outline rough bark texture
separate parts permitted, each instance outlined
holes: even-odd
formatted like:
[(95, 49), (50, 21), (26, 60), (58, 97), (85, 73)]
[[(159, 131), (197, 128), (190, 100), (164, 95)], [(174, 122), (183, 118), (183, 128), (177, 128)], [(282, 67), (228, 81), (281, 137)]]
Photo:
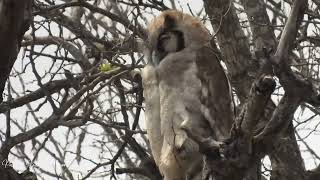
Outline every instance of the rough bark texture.
[[(253, 40), (255, 47), (255, 57), (253, 58), (249, 50), (249, 41), (240, 27), (239, 20), (235, 12), (233, 5), (230, 1), (210, 1), (204, 0), (206, 12), (207, 12), (211, 20), (213, 27), (216, 32), (217, 40), (219, 44), (230, 75), (232, 84), (236, 90), (241, 102), (245, 102), (246, 97), (249, 95), (249, 87), (253, 82), (255, 75), (263, 73), (270, 73), (272, 68), (267, 61), (266, 57), (264, 57), (263, 49), (276, 49), (277, 43), (267, 13), (266, 14), (265, 2), (260, 0), (254, 0), (250, 1), (246, 0), (241, 1), (244, 7), (250, 23), (250, 27), (253, 34)], [(305, 169), (295, 137), (292, 127), (291, 125), (282, 137), (279, 137), (282, 146), (272, 145), (275, 149), (270, 155), (273, 170), (272, 179), (303, 179), (305, 176)], [(265, 123), (269, 121), (275, 108), (275, 106), (270, 99), (264, 115), (264, 117), (259, 121), (258, 130), (265, 125)], [(259, 179), (259, 176), (253, 177), (252, 176), (247, 179)], [(249, 174), (258, 174), (256, 170)], [(289, 169), (293, 170), (294, 168), (295, 173), (292, 173)], [(258, 71), (261, 67), (263, 71)]]
[(249, 42), (243, 31), (240, 26), (239, 20), (236, 14), (235, 9), (232, 3), (228, 0), (227, 1), (223, 0), (212, 1), (208, 0), (204, 0), (205, 9), (209, 17), (210, 17), (211, 23), (216, 34), (216, 37), (222, 53), (223, 59), (226, 64), (228, 69), (228, 73), (231, 79), (232, 85), (236, 90), (241, 102), (245, 102), (244, 101), (248, 95), (251, 85), (256, 76), (255, 75), (258, 68), (258, 63), (253, 61), (249, 48)]
[[(0, 162), (8, 156), (14, 164), (19, 161), (29, 162), (32, 158), (37, 165), (43, 157), (55, 162), (60, 172), (51, 171), (47, 173), (39, 166), (35, 173), (42, 179), (49, 177), (56, 179), (77, 179), (78, 172), (72, 167), (65, 166), (75, 155), (78, 162), (91, 160), (95, 163), (88, 173), (83, 172), (83, 179), (90, 179), (101, 174), (102, 168), (106, 168), (105, 178), (116, 178), (118, 174), (125, 174), (127, 179), (146, 179), (159, 180), (163, 179), (152, 158), (145, 130), (138, 127), (142, 120), (143, 102), (141, 81), (130, 77), (129, 72), (144, 67), (139, 53), (141, 41), (136, 38), (147, 39), (144, 24), (151, 15), (172, 8), (206, 19), (208, 14), (215, 34), (211, 46), (226, 65), (233, 89), (240, 101), (236, 119), (230, 134), (226, 135), (225, 140), (198, 137), (186, 129), (187, 134), (198, 143), (205, 158), (205, 169), (203, 175), (212, 176), (217, 180), (265, 180), (260, 171), (260, 160), (267, 154), (271, 160), (271, 180), (320, 180), (320, 167), (306, 171), (297, 142), (303, 142), (303, 137), (295, 137), (295, 133), (299, 134), (299, 128), (293, 127), (292, 120), (298, 106), (307, 102), (308, 110), (314, 109), (315, 117), (319, 117), (319, 97), (313, 90), (313, 85), (319, 86), (319, 63), (318, 59), (320, 42), (319, 37), (320, 28), (316, 27), (320, 16), (317, 9), (320, 5), (320, 0), (288, 0), (278, 3), (274, 0), (204, 0), (204, 11), (198, 12), (189, 5), (190, 13), (175, 0), (164, 1), (154, 0), (143, 1), (121, 0), (80, 1), (28, 0), (0, 0), (0, 93), (6, 94), (6, 101), (0, 103), (0, 117), (7, 117), (6, 128), (0, 128), (1, 138), (5, 136), (0, 147)], [(26, 55), (21, 64), (22, 70), (18, 69), (11, 81), (21, 86), (23, 90), (13, 86), (4, 90), (5, 85), (20, 48), (21, 39), (31, 20), (31, 2), (34, 16), (39, 16), (30, 35), (24, 36), (21, 46), (26, 47)], [(92, 136), (91, 131), (98, 134), (89, 141), (95, 143), (90, 147), (103, 152), (100, 158), (96, 159), (85, 155), (84, 137)], [(0, 164), (0, 180), (23, 180), (24, 175)], [(269, 99), (275, 84), (273, 77), (277, 77), (286, 94), (274, 94), (281, 100), (277, 106)], [(69, 154), (73, 149), (59, 145), (64, 141), (78, 142), (76, 154)], [(61, 125), (74, 133), (55, 140), (54, 133), (61, 133)], [(30, 142), (39, 155), (29, 154), (22, 148), (25, 142)], [(302, 124), (312, 122), (300, 116), (296, 122)], [(13, 116), (15, 111), (29, 114), (22, 118)], [(59, 70), (43, 67), (41, 63), (55, 67), (60, 66)], [(318, 160), (320, 159), (311, 148), (307, 151)], [(97, 133), (93, 124), (103, 128), (103, 132)], [(223, 124), (216, 123), (216, 127), (227, 131)], [(99, 64), (110, 66), (104, 71), (100, 69)], [(14, 129), (19, 128), (19, 132), (10, 133), (10, 125)], [(46, 145), (46, 141), (55, 146), (55, 151)], [(17, 151), (19, 156), (17, 161), (12, 159)], [(311, 77), (312, 83), (300, 77)], [(275, 32), (279, 32), (281, 39), (275, 38)], [(297, 68), (298, 72), (292, 72), (291, 67)], [(20, 127), (19, 123), (24, 123), (26, 127)], [(104, 35), (95, 32), (103, 30)], [(30, 73), (35, 76), (24, 77)], [(287, 13), (291, 5), (291, 14)], [(306, 1), (311, 4), (306, 8)], [(49, 28), (57, 26), (61, 29)], [(312, 131), (320, 130), (315, 127)], [(54, 53), (52, 47), (57, 48)], [(47, 35), (41, 36), (45, 31)], [(314, 74), (318, 77), (308, 76)], [(241, 15), (246, 14), (248, 18)]]
[[(12, 67), (16, 59), (24, 33), (28, 30), (31, 20), (31, 10), (32, 0), (26, 0), (22, 1), (18, 0), (0, 0), (0, 104), (2, 101), (2, 94), (3, 92)], [(11, 168), (0, 165), (0, 172), (2, 180), (23, 180), (24, 178), (17, 173)], [(1, 162), (8, 157), (0, 156)]]
[[(230, 1), (220, 0), (216, 1), (204, 0), (205, 9), (211, 20), (212, 25), (216, 34), (217, 40), (222, 52), (224, 62), (226, 63), (232, 86), (236, 89), (236, 92), (241, 102), (244, 103), (249, 94), (250, 89), (253, 82), (255, 78), (257, 73), (256, 71), (259, 66), (258, 62), (254, 61), (251, 55), (249, 48), (249, 40), (248, 40), (240, 26), (238, 17), (237, 17), (234, 6)], [(256, 162), (256, 168), (252, 168), (247, 179), (254, 180), (260, 178), (259, 169), (260, 169), (259, 162)]]
[(16, 59), (18, 53), (20, 49), (20, 45), (24, 34), (28, 29), (30, 25), (31, 19), (31, 10), (32, 0), (26, 0), (22, 1), (18, 0), (1, 0), (0, 3), (0, 63), (0, 95), (1, 93), (0, 102), (1, 104), (2, 100), (2, 94), (4, 90), (7, 78), (8, 78), (12, 67)]
[[(270, 157), (273, 171), (272, 178), (275, 177), (275, 179), (290, 179), (301, 178), (301, 176), (304, 176), (305, 170), (304, 164), (294, 134), (293, 127), (289, 126), (287, 131), (284, 132), (283, 138), (279, 138), (281, 142), (279, 146), (274, 145), (275, 151), (272, 152), (269, 157)], [(272, 26), (266, 11), (266, 5), (264, 1), (260, 0), (241, 0), (242, 3), (249, 18), (250, 25), (253, 35), (253, 41), (255, 44), (256, 58), (264, 65), (268, 63), (262, 52), (264, 48), (269, 49), (276, 49), (277, 43), (276, 38), (274, 34)], [(263, 124), (271, 117), (271, 113), (266, 112), (264, 120), (262, 119)], [(273, 103), (270, 100), (269, 105), (269, 112), (273, 111), (275, 107)], [(271, 66), (265, 66), (264, 72), (265, 71), (269, 72), (272, 71)], [(292, 173), (287, 169), (295, 169), (294, 172), (296, 173)], [(292, 154), (289, 152), (297, 152)]]

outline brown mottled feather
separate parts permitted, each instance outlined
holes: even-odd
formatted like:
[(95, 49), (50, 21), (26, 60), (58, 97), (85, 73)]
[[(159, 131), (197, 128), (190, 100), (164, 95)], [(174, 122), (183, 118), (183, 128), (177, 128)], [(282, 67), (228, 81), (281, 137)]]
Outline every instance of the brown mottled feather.
[(197, 52), (196, 62), (198, 70), (198, 76), (201, 81), (202, 87), (202, 91), (200, 99), (201, 103), (208, 109), (203, 109), (203, 111), (209, 111), (209, 115), (205, 112), (203, 112), (211, 127), (211, 128), (215, 133), (218, 138), (227, 137), (232, 125), (233, 121), (233, 112), (230, 86), (226, 75), (216, 55), (212, 49), (207, 46), (205, 46), (200, 49)]
[[(158, 166), (165, 180), (180, 180), (185, 179), (186, 174), (192, 174), (189, 169), (201, 168), (202, 156), (199, 152), (198, 145), (189, 138), (181, 128), (181, 123), (185, 124), (202, 137), (213, 137), (221, 139), (227, 135), (231, 127), (233, 118), (232, 105), (228, 80), (224, 71), (214, 52), (208, 46), (210, 38), (209, 32), (197, 18), (191, 16), (177, 11), (170, 10), (164, 12), (153, 20), (148, 27), (149, 33), (149, 48), (145, 53), (147, 59), (152, 61), (152, 52), (156, 46), (161, 29), (168, 25), (173, 30), (183, 32), (183, 36), (185, 44), (185, 48), (181, 51), (168, 53), (158, 64), (149, 63), (143, 70), (143, 80), (145, 89), (147, 132), (149, 137), (153, 155)], [(165, 23), (165, 19), (169, 19), (170, 23)]]

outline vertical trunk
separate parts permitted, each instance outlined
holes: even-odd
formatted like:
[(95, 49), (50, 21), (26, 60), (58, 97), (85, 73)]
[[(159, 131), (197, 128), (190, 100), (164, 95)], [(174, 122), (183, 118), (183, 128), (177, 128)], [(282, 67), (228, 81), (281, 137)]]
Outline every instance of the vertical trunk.
[(13, 65), (15, 61), (20, 48), (21, 41), (24, 34), (28, 29), (30, 24), (31, 16), (31, 10), (32, 0), (26, 0), (22, 1), (20, 0), (0, 0), (0, 95), (1, 93), (0, 100), (0, 104), (2, 101), (2, 95), (5, 85), (7, 79), (9, 75)]
[[(205, 9), (211, 20), (212, 25), (217, 37), (218, 43), (221, 47), (222, 55), (227, 66), (231, 81), (241, 102), (243, 103), (249, 94), (250, 87), (255, 77), (259, 72), (258, 72), (261, 62), (252, 60), (249, 48), (248, 39), (241, 28), (233, 4), (228, 1), (219, 0), (217, 1), (204, 0)], [(253, 35), (253, 39), (255, 47), (256, 55), (261, 54), (262, 48), (271, 48), (275, 49), (277, 44), (273, 33), (273, 29), (269, 26), (262, 26), (259, 24), (270, 24), (263, 1), (259, 0), (254, 0), (250, 1), (246, 0), (241, 0), (241, 3), (244, 5), (245, 11), (250, 19), (250, 25)], [(276, 148), (276, 151), (272, 153), (270, 157), (272, 161), (272, 167), (277, 173), (275, 178), (280, 180), (300, 178), (305, 176), (305, 170), (300, 153), (290, 157), (288, 153), (284, 148)], [(294, 137), (292, 125), (290, 126), (288, 132), (286, 135), (286, 141), (282, 141), (284, 147), (291, 147), (290, 151), (299, 152), (299, 148)], [(257, 127), (261, 129), (270, 118), (275, 107), (275, 105), (270, 101), (263, 117), (260, 121)], [(257, 161), (256, 169), (250, 170), (249, 176), (245, 179), (261, 179), (257, 172), (260, 167)], [(284, 167), (289, 168), (294, 165), (298, 174), (294, 173), (280, 171), (279, 169)], [(263, 57), (256, 57), (261, 61)]]
[[(10, 72), (15, 61), (20, 48), (20, 46), (24, 33), (28, 30), (31, 20), (31, 10), (32, 0), (0, 0), (0, 103), (3, 101), (2, 96), (5, 87), (6, 81), (9, 76)], [(5, 167), (2, 162), (7, 158), (0, 154), (0, 172), (1, 180), (23, 180), (23, 178), (16, 172), (12, 168), (7, 166)]]

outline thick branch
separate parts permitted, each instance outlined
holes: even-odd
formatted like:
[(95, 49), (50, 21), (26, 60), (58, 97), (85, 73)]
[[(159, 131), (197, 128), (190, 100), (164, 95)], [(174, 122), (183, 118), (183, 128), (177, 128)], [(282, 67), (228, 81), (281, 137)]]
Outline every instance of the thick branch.
[(296, 0), (293, 5), (290, 15), (287, 21), (278, 46), (275, 55), (270, 59), (272, 64), (274, 65), (274, 70), (279, 79), (281, 84), (285, 91), (285, 95), (278, 106), (273, 114), (271, 119), (266, 126), (263, 131), (256, 138), (256, 140), (260, 140), (265, 139), (267, 135), (271, 138), (278, 135), (282, 132), (284, 128), (287, 128), (292, 119), (293, 114), (302, 101), (305, 101), (309, 97), (314, 94), (313, 88), (311, 83), (295, 75), (292, 71), (287, 62), (288, 58), (288, 55), (291, 51), (292, 46), (295, 40), (297, 32), (303, 16), (303, 13), (307, 5), (307, 1), (303, 0)]
[(251, 87), (250, 96), (242, 109), (242, 111), (243, 115), (239, 117), (242, 118), (241, 122), (236, 122), (240, 124), (240, 128), (246, 137), (250, 138), (254, 135), (254, 131), (258, 122), (263, 115), (264, 113), (264, 109), (266, 108), (268, 100), (269, 100), (271, 95), (275, 88), (276, 84), (272, 77), (270, 76), (262, 76), (261, 78), (254, 83), (252, 89)]
[(304, 13), (304, 12), (307, 7), (307, 1), (305, 0), (295, 0), (289, 17), (287, 21), (281, 37), (280, 41), (278, 45), (277, 50), (274, 56), (276, 57), (274, 60), (276, 64), (280, 64), (284, 61), (287, 60), (288, 56), (295, 41), (299, 26), (302, 20)]
[(0, 2), (0, 25), (1, 23), (0, 32), (0, 82), (0, 102), (2, 102), (2, 95), (5, 85), (5, 83), (11, 71), (11, 69), (15, 61), (20, 48), (20, 44), (24, 33), (28, 30), (30, 24), (31, 18), (31, 10), (32, 0), (26, 0), (21, 2), (20, 0), (4, 0)]
[[(0, 113), (4, 113), (7, 109), (13, 109), (24, 105), (42, 98), (46, 96), (45, 95), (42, 89), (40, 88), (24, 96), (20, 97), (17, 98), (9, 102), (4, 102), (0, 104)], [(73, 85), (71, 83), (67, 83), (70, 81), (65, 79), (63, 80), (55, 80), (47, 83), (43, 85), (48, 91), (51, 94), (53, 94), (60, 91), (61, 89), (65, 88), (69, 88)], [(79, 80), (82, 78), (78, 77), (77, 80)]]
[(244, 103), (248, 95), (252, 84), (255, 78), (254, 76), (258, 68), (258, 63), (252, 60), (249, 45), (249, 39), (245, 35), (240, 25), (239, 20), (237, 16), (235, 8), (231, 0), (219, 0), (215, 1), (209, 0), (204, 0), (204, 7), (207, 13), (210, 18), (219, 45), (223, 56), (223, 60), (226, 64), (231, 81), (241, 102)]
[[(274, 33), (274, 29), (267, 13), (267, 3), (262, 0), (240, 0), (248, 17), (253, 38), (253, 42), (255, 46), (255, 55), (262, 65), (261, 73), (273, 73), (272, 66), (263, 52), (263, 49), (276, 49), (278, 43)], [(293, 179), (301, 177), (304, 175), (305, 171), (304, 163), (301, 156), (294, 134), (293, 126), (289, 126), (285, 134), (284, 133), (285, 138), (280, 137), (279, 141), (273, 141), (272, 144), (268, 144), (269, 147), (272, 146), (274, 147), (272, 153), (268, 155), (271, 160), (271, 164), (273, 172), (278, 172), (271, 174), (271, 178), (282, 179)], [(270, 98), (268, 107), (264, 115), (264, 118), (261, 118), (259, 123), (256, 128), (257, 131), (261, 130), (271, 118), (272, 112), (275, 108), (274, 104)], [(276, 20), (277, 16), (283, 14), (276, 12), (280, 9), (276, 9), (275, 14), (273, 18)], [(290, 152), (297, 152), (297, 153), (288, 155), (288, 148)], [(279, 4), (272, 4), (278, 8)], [(292, 171), (296, 172), (295, 174), (291, 173)]]

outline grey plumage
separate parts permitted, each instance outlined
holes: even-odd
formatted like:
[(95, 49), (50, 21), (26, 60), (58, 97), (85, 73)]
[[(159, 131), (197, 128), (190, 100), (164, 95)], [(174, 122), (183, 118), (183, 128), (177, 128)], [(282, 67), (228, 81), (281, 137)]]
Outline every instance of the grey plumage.
[(166, 11), (154, 20), (149, 27), (149, 43), (145, 53), (148, 63), (143, 70), (142, 74), (146, 107), (146, 125), (153, 156), (165, 180), (171, 180), (194, 179), (194, 171), (200, 171), (196, 168), (202, 167), (202, 156), (196, 143), (187, 136), (185, 132), (180, 128), (182, 124), (203, 137), (223, 138), (231, 127), (233, 113), (232, 112), (230, 89), (227, 78), (217, 58), (209, 45), (209, 33), (200, 22), (195, 18), (177, 11)]

